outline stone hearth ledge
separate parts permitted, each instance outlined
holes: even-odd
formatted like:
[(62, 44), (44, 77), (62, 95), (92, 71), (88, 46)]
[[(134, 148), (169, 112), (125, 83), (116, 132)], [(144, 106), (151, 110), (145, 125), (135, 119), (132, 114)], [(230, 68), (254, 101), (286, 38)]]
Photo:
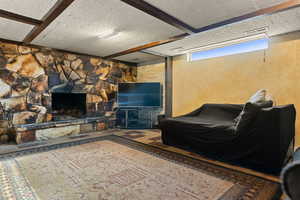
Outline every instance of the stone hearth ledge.
[(16, 125), (14, 126), (16, 134), (16, 143), (19, 144), (27, 142), (30, 142), (38, 140), (46, 140), (64, 136), (73, 135), (77, 135), (81, 133), (85, 133), (93, 131), (99, 131), (104, 130), (108, 128), (113, 128), (115, 119), (111, 117), (91, 117), (87, 118), (72, 120), (67, 120), (50, 122), (31, 124)]

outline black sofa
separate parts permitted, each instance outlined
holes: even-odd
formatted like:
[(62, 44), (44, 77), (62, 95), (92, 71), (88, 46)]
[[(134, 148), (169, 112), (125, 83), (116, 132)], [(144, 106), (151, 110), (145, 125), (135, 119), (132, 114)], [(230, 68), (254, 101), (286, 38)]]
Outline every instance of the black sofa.
[(243, 132), (236, 132), (235, 128), (236, 118), (243, 109), (244, 105), (232, 104), (205, 104), (198, 109), (188, 114), (182, 116), (171, 118), (161, 118), (159, 121), (159, 126), (162, 131), (162, 140), (165, 145), (170, 145), (198, 153), (219, 160), (241, 165), (265, 172), (278, 174), (287, 160), (292, 154), (294, 145), (296, 112), (293, 105), (279, 106), (259, 109), (255, 116)]
[(298, 148), (295, 152), (293, 157), (293, 161), (286, 166), (283, 170), (281, 176), (282, 183), (283, 187), (283, 191), (287, 194), (289, 198), (286, 200), (299, 200), (300, 198), (300, 189), (299, 191), (300, 185), (300, 148)]

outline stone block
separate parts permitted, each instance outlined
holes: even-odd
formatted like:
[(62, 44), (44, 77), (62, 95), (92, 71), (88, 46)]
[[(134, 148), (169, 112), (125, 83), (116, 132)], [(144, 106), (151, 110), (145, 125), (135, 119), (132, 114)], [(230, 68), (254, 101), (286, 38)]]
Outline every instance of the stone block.
[(45, 74), (44, 70), (40, 65), (35, 59), (32, 54), (26, 54), (28, 55), (23, 55), (16, 57), (15, 61), (10, 63), (6, 65), (6, 68), (11, 71), (16, 72), (20, 75), (24, 77), (36, 78), (37, 77), (43, 74)]
[(2, 80), (0, 78), (0, 98), (5, 98), (9, 96), (11, 91), (11, 87)]
[(80, 80), (81, 79), (79, 75), (73, 71), (72, 71), (70, 75), (69, 74), (69, 79), (74, 80), (72, 81)]
[(85, 71), (87, 72), (85, 73), (92, 74), (94, 70), (94, 66), (89, 62), (88, 62), (84, 64), (83, 69)]
[(31, 142), (36, 140), (36, 135), (34, 130), (27, 130), (29, 131), (25, 131), (17, 132), (16, 135), (16, 143), (19, 144), (25, 143), (27, 142)]
[(87, 94), (87, 100), (86, 98), (87, 103), (98, 103), (102, 101), (102, 100), (101, 96), (91, 94)]
[(46, 122), (48, 122), (52, 120), (53, 116), (51, 113), (47, 113), (45, 119)]
[(18, 54), (17, 45), (13, 44), (5, 43), (0, 43), (0, 49), (2, 50), (3, 54)]
[(3, 135), (1, 135), (0, 138), (0, 143), (3, 144), (7, 143), (9, 140), (9, 136), (5, 134)]
[(90, 132), (95, 131), (94, 125), (91, 123), (87, 123), (89, 124), (81, 124), (80, 127), (80, 133)]
[(13, 84), (14, 80), (15, 82), (15, 78), (16, 77), (12, 76), (12, 74), (9, 70), (5, 69), (0, 69), (0, 79), (2, 79), (5, 83), (9, 85)]
[(62, 67), (64, 72), (67, 77), (71, 74), (72, 70), (70, 66), (68, 65), (63, 65)]
[(18, 52), (21, 54), (27, 54), (31, 53), (31, 48), (30, 47), (22, 46), (18, 46)]
[(96, 129), (97, 131), (101, 131), (106, 129), (106, 123), (104, 122), (100, 122), (96, 123)]
[(78, 69), (75, 71), (80, 77), (80, 78), (85, 79), (86, 78), (86, 74), (85, 71)]
[(0, 128), (5, 128), (9, 127), (9, 121), (5, 120), (0, 120)]
[(31, 88), (29, 88), (33, 91), (37, 92), (42, 93), (48, 89), (48, 76), (46, 75), (42, 75), (38, 77), (37, 78), (32, 80), (31, 84)]
[(31, 82), (29, 78), (19, 76), (18, 74), (14, 73), (12, 73), (12, 75), (15, 79), (11, 86), (12, 86), (12, 88), (18, 92), (21, 92), (29, 88), (31, 84)]
[(90, 58), (90, 62), (93, 66), (97, 66), (101, 64), (102, 63), (102, 59), (98, 58)]
[(8, 134), (9, 130), (8, 128), (0, 128), (0, 135)]
[(0, 103), (3, 105), (4, 109), (4, 110), (12, 112), (11, 111), (17, 112), (21, 111), (25, 111), (26, 109), (26, 97), (24, 96), (20, 96), (22, 97), (14, 97), (6, 99), (0, 99)]
[(66, 60), (72, 61), (76, 59), (77, 58), (76, 55), (72, 54), (65, 54), (65, 59), (68, 59)]
[(11, 97), (15, 97), (26, 96), (30, 88), (26, 88), (23, 90), (19, 90), (19, 91), (12, 89), (11, 93)]
[(5, 57), (2, 57), (0, 54), (0, 69), (4, 69), (7, 62)]
[(38, 114), (34, 112), (24, 111), (25, 112), (14, 113), (13, 115), (13, 119), (12, 123), (15, 125), (20, 124), (26, 124), (35, 123), (37, 115)]
[(64, 73), (62, 71), (59, 76), (61, 84), (62, 83), (67, 83), (68, 81), (68, 80)]
[(109, 74), (109, 75), (113, 77), (120, 78), (122, 77), (122, 73), (121, 69), (117, 68), (119, 67), (113, 66)]
[(71, 66), (71, 62), (68, 60), (64, 60), (63, 62), (64, 66), (66, 66), (70, 67)]
[(51, 72), (50, 74), (49, 72), (48, 81), (48, 87), (51, 88), (54, 86), (61, 84), (60, 75), (59, 73), (55, 72)]
[(47, 67), (51, 65), (53, 62), (54, 64), (54, 59), (52, 55), (48, 55), (44, 53), (40, 52), (38, 53), (36, 53), (35, 56), (36, 58), (42, 66)]
[(96, 104), (94, 103), (87, 103), (87, 111), (88, 113), (92, 113), (96, 111)]
[(78, 60), (73, 61), (71, 65), (71, 67), (73, 70), (77, 70), (81, 68), (82, 70), (83, 64), (82, 66), (82, 61), (80, 59), (76, 59)]
[(27, 95), (27, 103), (30, 104), (37, 104), (41, 105), (42, 103), (42, 94), (37, 92), (31, 91), (29, 91)]
[(99, 76), (95, 75), (89, 75), (88, 77), (87, 75), (86, 82), (89, 84), (96, 84), (99, 80)]
[(71, 135), (78, 135), (80, 132), (80, 125), (76, 125), (72, 126), (58, 127), (46, 129), (36, 130), (36, 139), (39, 140), (45, 140), (59, 137)]

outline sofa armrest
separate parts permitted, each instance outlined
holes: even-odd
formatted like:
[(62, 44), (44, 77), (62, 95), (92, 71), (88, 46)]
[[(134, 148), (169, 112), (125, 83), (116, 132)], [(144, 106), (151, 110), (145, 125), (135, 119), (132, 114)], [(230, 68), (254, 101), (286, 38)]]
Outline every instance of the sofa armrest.
[(298, 148), (294, 154), (293, 159), (293, 161), (285, 167), (282, 171), (281, 176), (283, 189), (285, 193), (289, 196), (291, 200), (299, 200), (300, 198), (300, 192), (299, 188), (300, 182), (300, 148)]

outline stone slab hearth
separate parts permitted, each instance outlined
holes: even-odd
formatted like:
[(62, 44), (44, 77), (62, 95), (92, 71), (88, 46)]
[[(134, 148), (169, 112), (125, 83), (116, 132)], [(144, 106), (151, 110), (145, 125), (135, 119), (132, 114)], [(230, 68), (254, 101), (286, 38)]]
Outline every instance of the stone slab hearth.
[(77, 135), (84, 133), (95, 131), (100, 131), (104, 130), (108, 128), (113, 128), (115, 119), (107, 117), (92, 117), (90, 118), (79, 119), (73, 120), (66, 120), (60, 121), (31, 124), (15, 125), (16, 139), (16, 143), (19, 144), (27, 142), (46, 140), (60, 137), (64, 136)]

